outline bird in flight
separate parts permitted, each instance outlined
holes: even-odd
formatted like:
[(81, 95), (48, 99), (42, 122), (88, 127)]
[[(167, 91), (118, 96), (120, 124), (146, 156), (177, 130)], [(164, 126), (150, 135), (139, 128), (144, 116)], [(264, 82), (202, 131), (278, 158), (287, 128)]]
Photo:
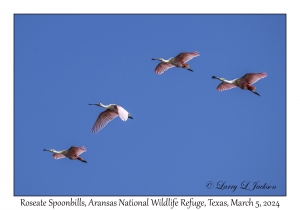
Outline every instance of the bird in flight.
[(57, 151), (53, 149), (45, 149), (42, 151), (48, 151), (54, 154), (51, 156), (55, 159), (65, 158), (66, 157), (70, 159), (71, 160), (76, 160), (76, 159), (82, 162), (88, 163), (87, 162), (87, 161), (83, 159), (79, 156), (81, 153), (86, 152), (86, 148), (83, 146), (84, 147), (71, 146), (69, 149), (65, 150)]
[(106, 108), (106, 110), (100, 113), (97, 119), (94, 124), (93, 128), (92, 128), (91, 132), (96, 133), (100, 130), (107, 125), (107, 123), (114, 119), (114, 118), (118, 116), (122, 119), (120, 120), (126, 121), (128, 118), (133, 119), (129, 112), (128, 112), (123, 108), (119, 105), (115, 104), (103, 105), (102, 103), (99, 103), (95, 104), (88, 104), (91, 105), (95, 105), (101, 107)]
[(152, 60), (157, 60), (161, 61), (156, 67), (154, 71), (155, 73), (160, 75), (170, 68), (174, 67), (183, 68), (193, 72), (193, 70), (189, 68), (189, 64), (187, 64), (188, 61), (195, 57), (200, 56), (198, 52), (196, 51), (194, 52), (183, 52), (179, 54), (175, 57), (172, 57), (167, 60), (166, 60), (162, 58), (152, 58)]
[(260, 72), (262, 73), (249, 73), (244, 75), (243, 77), (234, 79), (235, 80), (227, 80), (224, 78), (219, 78), (215, 76), (212, 76), (213, 79), (217, 79), (221, 81), (222, 81), (218, 86), (216, 89), (219, 91), (222, 91), (231, 89), (236, 87), (240, 87), (243, 90), (248, 90), (259, 96), (261, 95), (255, 91), (256, 87), (254, 86), (250, 86), (259, 80), (266, 77), (268, 75), (264, 72)]

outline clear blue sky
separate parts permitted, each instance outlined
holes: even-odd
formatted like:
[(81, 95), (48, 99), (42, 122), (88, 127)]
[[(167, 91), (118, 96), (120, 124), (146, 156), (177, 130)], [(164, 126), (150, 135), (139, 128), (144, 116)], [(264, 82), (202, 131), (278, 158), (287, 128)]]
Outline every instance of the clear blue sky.
[[(20, 195), (234, 195), (285, 195), (286, 191), (286, 15), (14, 15), (14, 97), (15, 101), (14, 116), (14, 195)], [(265, 72), (269, 75), (255, 84), (261, 97), (239, 88), (221, 92), (216, 91), (219, 81), (211, 79), (212, 75), (232, 79), (254, 72)], [(106, 104), (117, 103), (130, 112), (134, 119), (123, 122), (117, 117), (96, 135), (90, 132), (98, 114), (105, 109), (87, 104), (100, 102)], [(192, 59), (189, 63), (194, 72), (173, 67), (160, 76), (153, 73), (158, 61), (152, 61), (153, 56), (168, 59), (180, 52), (198, 51), (201, 56)], [(43, 152), (43, 148), (60, 150), (67, 149), (72, 146), (86, 146), (87, 151), (81, 155), (88, 163), (66, 159), (54, 160), (49, 152)], [(239, 188), (243, 181), (251, 181), (250, 185), (257, 181), (261, 184), (275, 185), (277, 189), (243, 190)], [(215, 188), (219, 180), (238, 187), (235, 192)], [(210, 181), (214, 183), (214, 189), (207, 189), (206, 184)]]

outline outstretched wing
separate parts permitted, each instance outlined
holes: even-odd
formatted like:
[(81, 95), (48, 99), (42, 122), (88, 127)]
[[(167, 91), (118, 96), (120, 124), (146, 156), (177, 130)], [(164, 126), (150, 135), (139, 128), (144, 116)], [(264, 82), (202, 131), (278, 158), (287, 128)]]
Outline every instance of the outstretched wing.
[(174, 65), (169, 63), (162, 62), (160, 63), (159, 63), (155, 69), (155, 73), (160, 75), (161, 74), (163, 73), (170, 68), (174, 67)]
[(104, 127), (105, 127), (105, 125), (116, 117), (118, 116), (118, 114), (108, 109), (106, 110), (99, 114), (99, 115), (91, 131), (91, 132), (96, 133)]
[(228, 83), (223, 82), (221, 83), (220, 83), (216, 89), (219, 91), (222, 91), (231, 89), (237, 87), (236, 85)]
[(247, 80), (246, 81), (247, 83), (252, 84), (263, 78), (267, 76), (268, 75), (264, 72), (260, 72), (262, 73), (249, 73), (244, 75), (241, 79)]
[(174, 58), (174, 62), (178, 62), (185, 63), (192, 59), (192, 58), (196, 57), (200, 55), (197, 51), (193, 52), (183, 52), (179, 54)]
[(59, 159), (67, 157), (66, 156), (62, 154), (54, 154), (51, 156), (55, 159)]
[(126, 121), (128, 118), (128, 113), (125, 109), (118, 105), (117, 104), (118, 113), (120, 118), (124, 121)]
[(81, 153), (86, 152), (86, 148), (84, 146), (80, 147), (75, 146), (71, 146), (68, 150), (68, 154), (72, 156), (76, 155), (74, 154), (78, 155), (83, 154)]

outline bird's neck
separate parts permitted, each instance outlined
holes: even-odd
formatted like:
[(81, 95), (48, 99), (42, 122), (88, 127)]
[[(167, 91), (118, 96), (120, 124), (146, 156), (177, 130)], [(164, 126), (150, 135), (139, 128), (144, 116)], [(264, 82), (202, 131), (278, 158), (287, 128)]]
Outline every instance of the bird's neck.
[(107, 109), (112, 109), (114, 106), (115, 105), (117, 104), (112, 104), (104, 105), (100, 103), (100, 106)]
[(162, 62), (166, 62), (164, 63), (170, 62), (170, 61), (172, 58), (166, 60), (162, 58), (158, 58), (160, 59), (156, 59)]
[(164, 60), (164, 62), (168, 62), (172, 63), (174, 61), (174, 57), (169, 58), (168, 60)]
[(227, 83), (234, 83), (230, 80), (224, 80), (226, 79), (222, 80)]
[(223, 79), (225, 80), (219, 80), (222, 81), (226, 83), (234, 84), (236, 80), (237, 79), (231, 80), (227, 80)]
[(111, 104), (107, 105), (103, 105), (102, 103), (99, 103), (101, 107), (106, 108), (112, 107), (111, 106)]
[(55, 154), (59, 154), (63, 152), (64, 151), (57, 151), (53, 149), (52, 151), (48, 150), (49, 151)]

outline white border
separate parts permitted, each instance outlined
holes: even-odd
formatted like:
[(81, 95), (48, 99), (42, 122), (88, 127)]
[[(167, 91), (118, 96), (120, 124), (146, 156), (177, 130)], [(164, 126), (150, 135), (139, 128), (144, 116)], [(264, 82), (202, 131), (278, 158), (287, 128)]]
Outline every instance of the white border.
[[(0, 1), (0, 12), (1, 36), (0, 43), (0, 67), (1, 119), (1, 158), (0, 201), (1, 209), (20, 209), (20, 197), (13, 197), (13, 90), (13, 15), (17, 13), (65, 13), (90, 13), (98, 14), (101, 13), (111, 13), (115, 14), (120, 13), (146, 13), (150, 14), (159, 13), (167, 13), (224, 14), (236, 13), (240, 14), (245, 13), (249, 14), (258, 13), (274, 13), (287, 14), (287, 80), (287, 155), (288, 164), (287, 165), (287, 197), (252, 197), (253, 200), (279, 200), (281, 205), (279, 209), (297, 209), (289, 207), (297, 206), (297, 195), (299, 183), (296, 178), (299, 174), (298, 151), (298, 144), (296, 119), (299, 119), (298, 104), (298, 89), (299, 61), (299, 12), (296, 1), (256, 0), (247, 1), (237, 0), (217, 0), (205, 1), (201, 0), (171, 1), (162, 1), (158, 0), (144, 1), (118, 1), (114, 0), (110, 1), (91, 0), (81, 1), (77, 0), (71, 1), (55, 0), (49, 1), (31, 0), (23, 1), (25, 0), (5, 1)], [(225, 200), (229, 201), (232, 198), (237, 198), (245, 201), (248, 197), (218, 197), (196, 197), (197, 200), (206, 200), (209, 198), (216, 200)], [(69, 200), (69, 197), (42, 197), (43, 200), (53, 199), (62, 201)], [(114, 197), (94, 197), (98, 200), (115, 200), (120, 198)], [(142, 200), (146, 197), (123, 197), (127, 199), (134, 198), (132, 199)], [(24, 197), (27, 199), (40, 200), (41, 197)], [(87, 196), (83, 200), (90, 200)], [(114, 209), (112, 207), (101, 209)], [(186, 207), (175, 209), (187, 209)], [(141, 209), (138, 207), (131, 207), (137, 209)], [(211, 209), (208, 206), (204, 209)]]

